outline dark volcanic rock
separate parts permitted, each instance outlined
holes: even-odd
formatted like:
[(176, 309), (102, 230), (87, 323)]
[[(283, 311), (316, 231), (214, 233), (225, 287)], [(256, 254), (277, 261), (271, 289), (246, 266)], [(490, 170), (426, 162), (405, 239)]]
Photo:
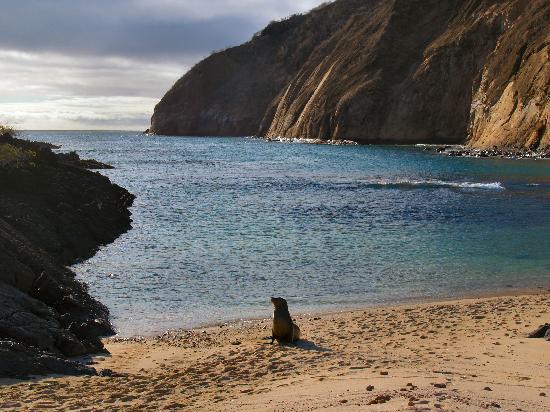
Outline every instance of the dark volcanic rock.
[(547, 324), (542, 325), (534, 331), (528, 335), (528, 338), (541, 338), (545, 337), (548, 331), (550, 331), (550, 324), (546, 323)]
[(86, 169), (113, 169), (113, 166), (103, 163), (93, 159), (81, 159), (76, 152), (72, 152), (68, 153), (62, 153), (58, 154), (60, 161), (67, 164)]
[(548, 145), (548, 65), (550, 22), (550, 3), (546, 0), (338, 0), (303, 15), (272, 23), (247, 43), (212, 55), (195, 66), (177, 82), (158, 104), (152, 117), (150, 132), (158, 134), (191, 135), (257, 135), (273, 138), (283, 137), (334, 140), (353, 140), (365, 143), (388, 142), (463, 143), (469, 140), (474, 147), (517, 146), (540, 150)]
[(0, 377), (23, 378), (33, 375), (55, 374), (72, 375), (92, 375), (96, 374), (95, 370), (77, 362), (68, 360), (63, 358), (14, 341), (0, 339)]
[[(99, 337), (115, 333), (109, 322), (107, 308), (88, 294), (86, 285), (75, 279), (75, 275), (66, 266), (93, 255), (99, 245), (111, 242), (131, 226), (129, 209), (134, 197), (124, 189), (111, 183), (106, 177), (83, 169), (77, 158), (55, 155), (47, 145), (5, 138), (0, 144), (0, 150), (7, 149), (2, 145), (9, 145), (10, 153), (16, 153), (17, 162), (6, 162), (0, 169), (0, 340), (16, 342), (14, 358), (23, 361), (16, 373), (6, 373), (0, 369), (0, 375), (22, 375), (24, 370), (32, 370), (32, 374), (75, 369), (62, 358), (101, 351), (103, 347)], [(12, 346), (6, 345), (2, 348), (5, 357)], [(28, 356), (20, 355), (28, 348)], [(33, 366), (25, 363), (38, 362)]]

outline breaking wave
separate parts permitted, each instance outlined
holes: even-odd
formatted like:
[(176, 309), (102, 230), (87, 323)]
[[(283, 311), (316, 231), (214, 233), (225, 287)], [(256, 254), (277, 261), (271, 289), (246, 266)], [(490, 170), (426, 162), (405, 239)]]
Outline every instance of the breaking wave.
[(406, 179), (402, 180), (382, 180), (374, 182), (372, 181), (364, 181), (363, 183), (369, 187), (378, 188), (424, 188), (445, 187), (463, 189), (496, 190), (505, 190), (505, 187), (499, 182), (486, 182), (488, 183), (472, 182), (447, 181), (428, 179), (430, 180), (411, 180)]

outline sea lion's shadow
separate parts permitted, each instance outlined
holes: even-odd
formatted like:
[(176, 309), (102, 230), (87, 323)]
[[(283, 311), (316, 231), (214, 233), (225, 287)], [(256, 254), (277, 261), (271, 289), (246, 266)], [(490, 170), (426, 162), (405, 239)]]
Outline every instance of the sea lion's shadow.
[(294, 346), (300, 349), (304, 350), (322, 352), (331, 352), (332, 350), (328, 348), (323, 347), (316, 344), (315, 342), (303, 339), (302, 338), (291, 346)]
[[(291, 348), (295, 348), (303, 350), (311, 351), (324, 352), (332, 352), (332, 349), (327, 348), (317, 345), (315, 342), (304, 339), (301, 339), (294, 343), (270, 343), (273, 345), (278, 345), (282, 347)], [(271, 341), (271, 336), (265, 338), (266, 341)], [(269, 342), (266, 342), (266, 344), (270, 344)]]

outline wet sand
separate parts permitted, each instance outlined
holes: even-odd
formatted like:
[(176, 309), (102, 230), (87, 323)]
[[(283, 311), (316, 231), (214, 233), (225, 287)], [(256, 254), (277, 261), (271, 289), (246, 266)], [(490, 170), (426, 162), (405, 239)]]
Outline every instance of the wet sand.
[(433, 302), (346, 312), (295, 316), (305, 338), (298, 345), (270, 344), (271, 319), (242, 322), (190, 331), (169, 332), (154, 338), (110, 339), (105, 342), (111, 355), (94, 357), (97, 370), (111, 369), (113, 376), (47, 378), (30, 381), (0, 381), (0, 408), (27, 410), (282, 410), (363, 410), (384, 411), (439, 410), (467, 411), (490, 410), (550, 411), (550, 343), (542, 339), (527, 339), (526, 335), (543, 323), (550, 322), (550, 294), (546, 292), (526, 295), (465, 299), (437, 303)]

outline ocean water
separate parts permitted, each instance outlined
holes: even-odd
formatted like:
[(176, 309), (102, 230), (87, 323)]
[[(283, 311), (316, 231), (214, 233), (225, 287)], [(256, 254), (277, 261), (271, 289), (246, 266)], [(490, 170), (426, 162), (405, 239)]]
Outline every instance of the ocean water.
[(75, 150), (82, 156), (113, 164), (117, 168), (100, 172), (138, 196), (132, 209), (134, 228), (112, 244), (102, 247), (95, 257), (72, 267), (81, 279), (89, 284), (91, 293), (110, 308), (113, 322), (121, 336), (158, 333), (171, 328), (188, 328), (239, 319), (270, 316), (269, 296), (285, 296), (293, 313), (334, 310), (501, 291), (510, 288), (550, 287), (550, 161), (458, 158), (445, 157), (414, 147), (380, 146), (329, 146), (275, 143), (243, 138), (202, 138), (148, 137), (136, 133), (108, 132), (26, 132), (26, 138), (61, 144), (63, 151)]

